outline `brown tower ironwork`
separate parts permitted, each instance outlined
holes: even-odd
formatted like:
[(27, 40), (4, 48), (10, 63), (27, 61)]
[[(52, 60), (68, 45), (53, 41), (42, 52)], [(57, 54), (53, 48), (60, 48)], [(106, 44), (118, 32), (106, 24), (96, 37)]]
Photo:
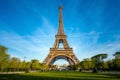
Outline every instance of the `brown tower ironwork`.
[(63, 9), (61, 5), (59, 8), (59, 25), (57, 35), (55, 36), (56, 38), (55, 42), (52, 48), (50, 48), (50, 51), (48, 55), (43, 62), (44, 64), (49, 65), (53, 65), (54, 62), (59, 59), (64, 59), (69, 62), (70, 65), (74, 65), (79, 63), (79, 61), (73, 52), (73, 50), (69, 45), (67, 41), (66, 36), (64, 32), (63, 22), (62, 15), (62, 9)]

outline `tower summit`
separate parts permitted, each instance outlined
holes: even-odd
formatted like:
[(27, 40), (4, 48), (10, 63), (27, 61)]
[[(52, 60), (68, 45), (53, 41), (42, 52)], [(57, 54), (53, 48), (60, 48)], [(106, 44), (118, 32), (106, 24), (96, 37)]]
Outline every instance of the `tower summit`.
[(59, 8), (59, 25), (57, 35), (64, 35), (64, 31), (63, 24), (62, 13), (62, 9), (63, 9), (61, 5)]
[(66, 36), (64, 33), (63, 23), (62, 14), (62, 9), (63, 9), (61, 5), (59, 8), (59, 21), (58, 25), (59, 23), (58, 30), (56, 37), (55, 35), (56, 39), (52, 48), (50, 48), (50, 52), (49, 53), (43, 62), (44, 64), (49, 65), (50, 65), (50, 66), (54, 64), (55, 61), (59, 59), (63, 59), (67, 61), (67, 63), (68, 61), (70, 65), (74, 65), (79, 63), (79, 61), (73, 52), (73, 50), (70, 46), (69, 48), (69, 45), (67, 41)]

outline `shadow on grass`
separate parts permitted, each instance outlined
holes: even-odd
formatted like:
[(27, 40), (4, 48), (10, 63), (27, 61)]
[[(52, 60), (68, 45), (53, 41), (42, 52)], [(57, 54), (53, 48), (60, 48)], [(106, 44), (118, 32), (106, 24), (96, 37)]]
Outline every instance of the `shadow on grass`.
[(27, 74), (29, 75), (25, 74), (26, 75), (20, 74), (0, 74), (0, 80), (119, 80), (120, 79), (120, 75), (118, 74), (90, 74), (92, 75), (84, 74), (83, 72), (84, 75), (80, 75), (83, 74), (81, 73), (78, 75), (68, 75), (64, 77), (60, 77), (59, 75), (55, 76), (51, 76), (47, 75), (49, 76), (45, 75), (46, 76), (38, 75), (31, 75)]
[(78, 79), (70, 78), (72, 79), (68, 78), (59, 78), (55, 77), (41, 76), (35, 76), (27, 75), (13, 74), (0, 74), (0, 80), (80, 80)]
[(120, 74), (103, 74), (109, 76), (116, 78), (120, 80)]

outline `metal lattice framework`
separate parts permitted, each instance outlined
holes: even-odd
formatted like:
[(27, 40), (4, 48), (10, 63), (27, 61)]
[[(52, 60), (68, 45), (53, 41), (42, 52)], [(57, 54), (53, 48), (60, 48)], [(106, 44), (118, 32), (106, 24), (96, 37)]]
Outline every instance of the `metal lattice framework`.
[[(57, 35), (55, 36), (56, 38), (55, 42), (52, 48), (50, 48), (50, 51), (48, 55), (43, 62), (44, 64), (49, 65), (53, 65), (54, 62), (59, 59), (63, 59), (69, 62), (70, 65), (74, 65), (79, 63), (79, 61), (75, 55), (74, 55), (72, 47), (71, 49), (67, 41), (66, 36), (64, 32), (63, 24), (62, 15), (62, 6), (60, 6), (59, 9), (59, 25)], [(62, 42), (63, 47), (60, 47), (60, 45)]]

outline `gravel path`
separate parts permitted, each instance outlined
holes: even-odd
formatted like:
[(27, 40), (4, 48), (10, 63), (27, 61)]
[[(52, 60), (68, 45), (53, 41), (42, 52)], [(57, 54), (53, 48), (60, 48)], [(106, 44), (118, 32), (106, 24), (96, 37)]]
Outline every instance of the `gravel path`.
[(0, 72), (0, 74), (16, 74), (23, 73), (25, 72)]

